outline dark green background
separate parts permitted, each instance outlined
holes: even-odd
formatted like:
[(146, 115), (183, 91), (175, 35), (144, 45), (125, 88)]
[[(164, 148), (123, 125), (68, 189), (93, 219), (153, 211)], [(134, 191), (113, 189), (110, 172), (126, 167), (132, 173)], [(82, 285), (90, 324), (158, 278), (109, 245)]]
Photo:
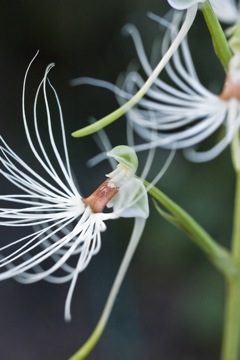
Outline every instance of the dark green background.
[[(118, 76), (136, 56), (131, 39), (121, 36), (121, 30), (125, 23), (132, 22), (138, 26), (149, 54), (154, 36), (160, 34), (158, 26), (146, 17), (148, 10), (163, 16), (169, 9), (166, 1), (124, 0), (82, 0), (0, 1), (0, 132), (9, 145), (34, 168), (34, 163), (24, 134), (21, 111), (22, 83), (26, 67), (39, 48), (40, 54), (31, 69), (27, 86), (27, 109), (30, 120), (32, 115), (32, 103), (36, 88), (43, 75), (46, 66), (51, 62), (57, 63), (50, 75), (51, 80), (58, 92), (62, 105), (72, 166), (84, 197), (90, 194), (103, 180), (110, 168), (105, 162), (92, 169), (86, 168), (86, 161), (99, 151), (93, 139), (72, 139), (71, 132), (87, 124), (90, 116), (98, 118), (116, 108), (117, 104), (113, 95), (103, 90), (84, 86), (76, 88), (69, 87), (69, 80), (79, 76), (92, 76), (115, 83)], [(224, 284), (222, 278), (192, 242), (157, 215), (150, 200), (151, 214), (145, 232), (118, 297), (109, 323), (100, 342), (89, 358), (93, 360), (219, 360), (224, 300)], [(65, 360), (86, 340), (97, 321), (128, 242), (133, 221), (122, 219), (107, 223), (108, 231), (102, 235), (102, 251), (92, 260), (88, 269), (79, 277), (72, 303), (73, 322), (66, 324), (63, 317), (64, 302), (69, 285), (54, 285), (43, 282), (25, 286), (10, 280), (0, 283), (0, 354), (2, 360)], [(192, 214), (221, 244), (230, 245), (234, 179), (228, 150), (215, 160), (206, 164), (190, 164), (178, 153), (166, 175), (159, 182), (160, 188)], [(220, 89), (223, 79), (223, 73), (212, 52), (207, 30), (200, 13), (190, 33), (191, 45), (200, 79), (214, 89)], [(110, 127), (108, 131), (114, 145), (125, 143), (125, 125), (123, 119)], [(20, 234), (1, 227), (0, 235), (4, 242), (18, 238)], [(156, 166), (162, 165), (167, 156), (167, 151), (158, 151)], [(1, 193), (15, 192), (13, 188), (1, 179)], [(144, 157), (140, 156), (140, 163), (144, 163)]]

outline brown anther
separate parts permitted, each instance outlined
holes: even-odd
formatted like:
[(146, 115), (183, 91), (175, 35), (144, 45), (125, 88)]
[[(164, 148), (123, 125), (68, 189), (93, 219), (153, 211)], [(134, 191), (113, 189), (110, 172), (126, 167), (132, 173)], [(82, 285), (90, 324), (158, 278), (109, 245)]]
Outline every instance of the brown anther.
[(84, 199), (83, 200), (84, 203), (91, 208), (91, 210), (95, 213), (102, 213), (107, 203), (116, 195), (120, 188), (116, 187), (112, 187), (108, 185), (110, 180), (111, 179), (107, 179), (88, 197)]
[(228, 74), (223, 89), (220, 95), (220, 98), (223, 100), (229, 100), (233, 98), (235, 98), (238, 100), (240, 100), (240, 83), (238, 82), (234, 83), (230, 78)]

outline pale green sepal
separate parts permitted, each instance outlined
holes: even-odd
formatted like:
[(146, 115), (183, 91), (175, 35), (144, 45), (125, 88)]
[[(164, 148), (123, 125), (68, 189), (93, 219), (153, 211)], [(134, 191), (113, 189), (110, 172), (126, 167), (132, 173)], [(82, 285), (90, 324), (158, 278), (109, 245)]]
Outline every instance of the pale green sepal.
[(110, 151), (107, 154), (107, 156), (112, 157), (118, 162), (119, 162), (118, 166), (111, 172), (105, 175), (110, 178), (109, 186), (115, 188), (113, 187), (117, 187), (121, 188), (123, 184), (124, 184), (133, 178), (138, 166), (138, 159), (136, 153), (133, 149), (128, 146), (122, 145), (115, 147)]
[(121, 164), (123, 164), (127, 167), (133, 168), (132, 169), (135, 173), (138, 167), (138, 158), (135, 151), (130, 147), (125, 145), (120, 145), (115, 147), (112, 150), (107, 153), (107, 156), (112, 157)]

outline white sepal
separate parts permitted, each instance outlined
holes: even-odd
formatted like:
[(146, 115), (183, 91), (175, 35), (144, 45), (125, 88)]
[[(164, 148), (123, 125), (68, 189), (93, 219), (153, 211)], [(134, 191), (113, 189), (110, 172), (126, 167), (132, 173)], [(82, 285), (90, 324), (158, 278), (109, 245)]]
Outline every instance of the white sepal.
[(205, 2), (205, 0), (168, 0), (168, 2), (174, 9), (181, 10), (185, 10), (191, 7), (192, 6), (197, 4), (201, 2)]
[(108, 207), (113, 207), (113, 213), (119, 216), (127, 218), (132, 217), (147, 218), (149, 214), (149, 210), (147, 192), (141, 180), (136, 178), (132, 178), (131, 180), (122, 185), (119, 191), (115, 197), (108, 203)]

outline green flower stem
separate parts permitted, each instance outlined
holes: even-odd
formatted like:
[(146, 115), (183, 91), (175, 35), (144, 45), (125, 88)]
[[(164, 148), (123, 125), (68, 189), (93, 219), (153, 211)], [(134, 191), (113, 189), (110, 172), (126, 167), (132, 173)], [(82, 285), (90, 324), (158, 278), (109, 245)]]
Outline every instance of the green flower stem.
[(236, 185), (235, 204), (233, 226), (232, 251), (232, 256), (238, 268), (238, 271), (235, 276), (228, 277), (227, 282), (226, 306), (225, 315), (223, 337), (222, 360), (240, 360), (240, 169), (236, 173)]
[(224, 33), (222, 28), (210, 4), (209, 0), (208, 0), (200, 4), (201, 5), (202, 11), (207, 25), (211, 35), (213, 44), (215, 51), (223, 66), (226, 72), (228, 69), (228, 65), (232, 55), (231, 51)]
[[(168, 214), (165, 213), (165, 216), (169, 221), (173, 223), (188, 235), (204, 252), (208, 257), (213, 264), (228, 278), (236, 274), (237, 270), (233, 260), (230, 255), (228, 251), (221, 246), (217, 244), (215, 240), (183, 209), (172, 200), (169, 198), (162, 192), (154, 186), (145, 181), (145, 185), (150, 195), (168, 211)], [(161, 214), (163, 214), (162, 210), (158, 209)]]

